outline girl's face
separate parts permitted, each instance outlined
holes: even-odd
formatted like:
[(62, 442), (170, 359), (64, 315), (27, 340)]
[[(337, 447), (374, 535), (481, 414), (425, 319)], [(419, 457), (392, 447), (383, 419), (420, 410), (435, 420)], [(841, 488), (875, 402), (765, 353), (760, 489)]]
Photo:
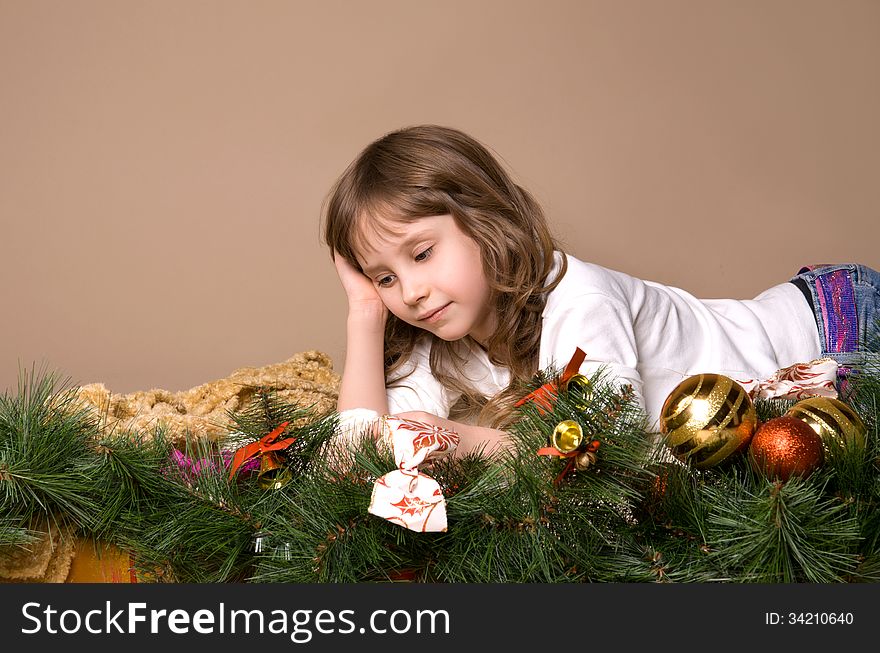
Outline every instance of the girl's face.
[(365, 275), (371, 279), (382, 301), (391, 313), (407, 323), (430, 332), (443, 340), (451, 341), (470, 336), (483, 345), (496, 328), (496, 313), (489, 304), (490, 289), (483, 272), (480, 250), (477, 243), (461, 231), (451, 214), (417, 219), (408, 223), (394, 223), (393, 233), (370, 232), (366, 234), (366, 246), (358, 258)]

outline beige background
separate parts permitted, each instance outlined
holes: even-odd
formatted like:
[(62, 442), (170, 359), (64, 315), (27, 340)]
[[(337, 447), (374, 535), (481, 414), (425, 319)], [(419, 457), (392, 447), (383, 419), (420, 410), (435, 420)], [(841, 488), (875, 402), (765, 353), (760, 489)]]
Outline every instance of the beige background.
[(690, 290), (701, 297), (750, 297), (809, 263), (854, 260), (880, 268), (880, 2), (851, 0), (436, 1), (62, 1), (0, 0), (0, 389), (16, 387), (20, 367), (47, 366), (80, 383), (101, 381), (117, 393), (156, 387), (179, 390), (227, 375), (238, 367), (273, 363), (310, 348), (327, 352), (342, 367), (345, 302), (317, 229), (321, 203), (332, 182), (363, 146), (388, 130), (428, 121), (462, 128), (491, 146), (545, 206), (555, 230), (572, 253), (604, 265)]

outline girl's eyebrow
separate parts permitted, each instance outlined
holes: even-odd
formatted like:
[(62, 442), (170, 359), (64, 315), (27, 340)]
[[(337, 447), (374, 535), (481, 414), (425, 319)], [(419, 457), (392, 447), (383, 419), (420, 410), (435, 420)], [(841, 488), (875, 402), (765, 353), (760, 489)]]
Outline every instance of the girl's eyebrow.
[[(416, 242), (423, 239), (432, 232), (430, 229), (423, 229), (409, 235), (397, 245), (396, 250), (399, 252), (407, 249)], [(362, 267), (363, 272), (368, 276), (372, 276), (381, 266), (381, 261), (374, 264), (367, 264)]]

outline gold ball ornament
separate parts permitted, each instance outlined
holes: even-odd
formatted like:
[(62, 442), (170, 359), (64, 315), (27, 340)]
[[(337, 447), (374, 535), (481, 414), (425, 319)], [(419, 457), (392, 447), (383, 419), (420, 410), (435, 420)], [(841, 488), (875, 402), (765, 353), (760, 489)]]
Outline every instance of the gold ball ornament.
[(843, 449), (865, 450), (867, 429), (862, 420), (852, 408), (838, 399), (826, 397), (812, 397), (800, 401), (790, 408), (786, 414), (806, 423), (820, 436), (826, 455), (832, 455)]
[(675, 457), (700, 469), (710, 468), (726, 460), (747, 447), (757, 425), (757, 417), (753, 402), (744, 388), (734, 380), (723, 375), (706, 373), (689, 377), (676, 386), (665, 401), (660, 414), (660, 430)]
[(754, 434), (749, 447), (749, 458), (753, 467), (768, 477), (785, 481), (794, 475), (806, 477), (822, 464), (824, 457), (822, 441), (819, 435), (803, 421), (786, 415), (769, 420), (761, 425)]

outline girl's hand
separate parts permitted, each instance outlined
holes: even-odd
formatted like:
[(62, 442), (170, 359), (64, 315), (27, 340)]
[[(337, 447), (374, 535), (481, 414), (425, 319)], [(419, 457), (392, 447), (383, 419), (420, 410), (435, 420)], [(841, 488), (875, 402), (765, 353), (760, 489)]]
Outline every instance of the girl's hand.
[(333, 251), (333, 260), (339, 277), (348, 299), (349, 309), (365, 310), (379, 313), (384, 318), (387, 314), (387, 310), (382, 302), (372, 281), (343, 257)]

